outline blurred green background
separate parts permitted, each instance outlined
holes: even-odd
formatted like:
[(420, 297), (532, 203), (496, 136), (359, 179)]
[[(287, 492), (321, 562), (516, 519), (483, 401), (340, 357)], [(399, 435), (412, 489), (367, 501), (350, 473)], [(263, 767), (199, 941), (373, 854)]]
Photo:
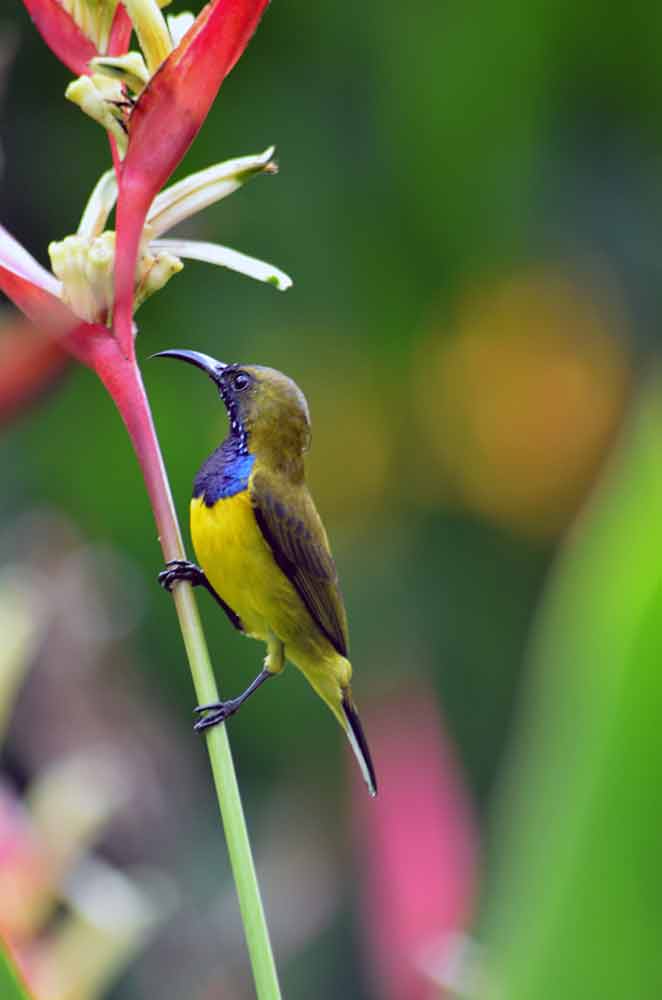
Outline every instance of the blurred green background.
[[(338, 3), (273, 2), (244, 58), (225, 83), (209, 118), (178, 175), (276, 143), (280, 170), (203, 214), (186, 231), (274, 262), (295, 278), (288, 293), (194, 262), (138, 312), (140, 358), (169, 347), (193, 347), (225, 360), (265, 363), (288, 372), (306, 392), (314, 421), (308, 477), (332, 540), (349, 614), (358, 703), (369, 712), (421, 684), (440, 708), (490, 870), (488, 815), (510, 741), (531, 627), (555, 551), (590, 495), (657, 346), (662, 200), (662, 11), (648, 1), (612, 16), (596, 4), (479, 4), (367, 2), (351, 12)], [(20, 790), (56, 752), (73, 751), (81, 733), (137, 751), (121, 767), (139, 775), (140, 821), (120, 809), (101, 840), (100, 855), (120, 865), (155, 866), (171, 880), (173, 917), (113, 985), (112, 999), (251, 996), (204, 751), (190, 732), (193, 693), (172, 606), (155, 584), (161, 556), (138, 468), (112, 404), (89, 372), (71, 367), (45, 396), (5, 427), (0, 441), (2, 562), (25, 567), (58, 590), (55, 641), (36, 643), (5, 751), (5, 769)], [(349, 771), (337, 727), (291, 667), (281, 682), (254, 700), (231, 725), (232, 742), (269, 906), (295, 913), (275, 939), (286, 997), (415, 1000), (439, 994), (429, 983), (400, 993), (380, 987), (357, 900), (363, 891), (355, 843), (363, 829), (346, 791)], [(44, 47), (20, 2), (10, 0), (0, 23), (6, 74), (1, 123), (0, 219), (46, 265), (46, 244), (75, 230), (87, 195), (109, 162), (105, 136), (62, 97), (70, 75)], [(146, 361), (144, 374), (182, 523), (196, 468), (225, 434), (225, 418), (214, 392), (195, 371)], [(221, 690), (232, 695), (253, 675), (262, 651), (235, 634), (203, 594), (200, 603)], [(103, 637), (66, 638), (86, 614), (102, 624)], [(547, 994), (531, 985), (516, 996), (607, 996), (586, 987)], [(620, 599), (638, 601), (638, 563), (625, 578)], [(221, 952), (199, 914), (210, 911), (218, 918)], [(647, 639), (649, 654), (660, 646), (662, 626), (655, 620)], [(662, 931), (662, 900), (655, 898), (648, 924)], [(64, 680), (74, 661), (89, 663), (82, 680)], [(660, 996), (647, 977), (633, 997)], [(640, 571), (659, 583), (655, 560)], [(659, 517), (653, 503), (636, 517)], [(639, 890), (626, 879), (625, 899)]]

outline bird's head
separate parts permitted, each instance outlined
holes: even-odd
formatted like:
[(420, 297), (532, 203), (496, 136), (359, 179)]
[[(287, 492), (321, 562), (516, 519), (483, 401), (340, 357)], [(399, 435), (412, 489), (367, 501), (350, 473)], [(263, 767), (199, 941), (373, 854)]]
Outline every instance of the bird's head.
[(284, 455), (299, 456), (310, 446), (310, 421), (308, 405), (304, 395), (294, 381), (275, 369), (258, 365), (226, 364), (199, 352), (188, 350), (167, 350), (152, 356), (175, 358), (200, 368), (212, 379), (228, 412), (232, 434), (242, 436), (253, 454), (279, 452)]

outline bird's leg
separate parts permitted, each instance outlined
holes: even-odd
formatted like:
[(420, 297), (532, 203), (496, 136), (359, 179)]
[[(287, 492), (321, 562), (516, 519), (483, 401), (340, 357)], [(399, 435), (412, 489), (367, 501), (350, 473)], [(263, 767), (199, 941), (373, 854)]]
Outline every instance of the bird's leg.
[(264, 668), (242, 694), (235, 698), (224, 702), (219, 702), (198, 706), (193, 710), (200, 714), (207, 713), (195, 723), (194, 729), (197, 733), (223, 722), (236, 713), (241, 705), (252, 694), (267, 680), (275, 674)]
[(237, 711), (243, 702), (261, 686), (267, 679), (282, 672), (285, 658), (284, 644), (271, 632), (267, 640), (268, 650), (263, 669), (243, 693), (236, 698), (223, 702), (218, 702), (196, 707), (195, 712), (204, 715), (194, 726), (195, 731), (200, 732), (219, 723), (223, 722)]
[(166, 564), (166, 568), (158, 575), (158, 583), (170, 593), (174, 584), (179, 581), (187, 581), (194, 587), (200, 586), (204, 587), (223, 609), (231, 623), (238, 630), (243, 632), (243, 627), (239, 618), (220, 596), (210, 582), (202, 569), (195, 564), (187, 560), (171, 560)]

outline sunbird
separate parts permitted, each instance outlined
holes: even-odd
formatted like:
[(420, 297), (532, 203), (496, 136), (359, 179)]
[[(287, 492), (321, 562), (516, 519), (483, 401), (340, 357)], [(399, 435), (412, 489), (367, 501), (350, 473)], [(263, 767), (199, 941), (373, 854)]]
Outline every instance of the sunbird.
[(198, 367), (212, 379), (229, 416), (229, 435), (202, 465), (195, 479), (190, 509), (191, 538), (199, 565), (181, 559), (168, 562), (158, 581), (169, 591), (180, 579), (205, 588), (221, 606), (234, 628), (268, 645), (263, 669), (241, 695), (233, 699), (196, 707), (198, 732), (225, 721), (268, 679), (282, 672), (286, 659), (298, 667), (344, 728), (372, 796), (376, 795), (377, 783), (368, 745), (352, 696), (347, 617), (327, 534), (305, 481), (304, 457), (311, 440), (309, 408), (304, 395), (292, 379), (272, 368), (256, 365), (227, 364), (193, 350), (165, 350), (153, 356), (178, 359)]

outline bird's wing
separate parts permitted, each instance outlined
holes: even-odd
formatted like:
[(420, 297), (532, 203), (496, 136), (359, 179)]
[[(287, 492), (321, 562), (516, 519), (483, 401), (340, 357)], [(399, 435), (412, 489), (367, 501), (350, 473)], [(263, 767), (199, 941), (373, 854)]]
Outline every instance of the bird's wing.
[(292, 583), (302, 599), (313, 619), (341, 656), (348, 656), (348, 632), (345, 608), (338, 582), (337, 573), (322, 522), (306, 487), (287, 493), (287, 499), (281, 496), (278, 484), (265, 475), (255, 474), (250, 485), (251, 498), (257, 523), (274, 556), (279, 567)]

